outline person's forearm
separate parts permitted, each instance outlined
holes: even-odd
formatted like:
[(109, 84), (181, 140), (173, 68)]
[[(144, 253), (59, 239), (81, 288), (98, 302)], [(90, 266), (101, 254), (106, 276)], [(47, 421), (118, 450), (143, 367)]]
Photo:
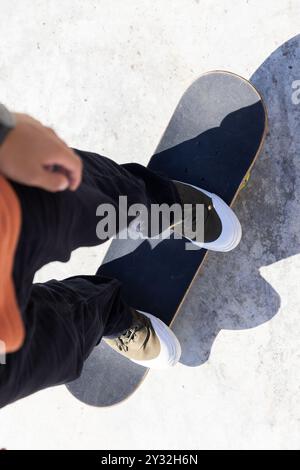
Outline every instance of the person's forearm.
[(16, 113), (11, 113), (2, 105), (0, 105), (0, 173), (8, 179), (27, 185), (39, 187), (52, 192), (61, 191), (68, 189), (73, 190), (77, 189), (81, 181), (82, 167), (82, 163), (79, 157), (58, 137), (54, 131), (28, 115)]

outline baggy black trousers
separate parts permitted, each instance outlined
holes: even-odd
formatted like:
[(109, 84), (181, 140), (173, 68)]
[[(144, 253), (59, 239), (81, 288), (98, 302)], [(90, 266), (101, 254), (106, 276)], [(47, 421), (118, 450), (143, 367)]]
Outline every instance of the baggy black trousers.
[(14, 263), (14, 282), (19, 304), (26, 330), (25, 343), (18, 352), (6, 355), (6, 364), (0, 365), (0, 407), (47, 387), (70, 382), (80, 375), (85, 360), (103, 336), (121, 332), (131, 325), (131, 307), (124, 302), (121, 291), (122, 287), (117, 280), (96, 275), (80, 275), (61, 281), (54, 280), (44, 283), (33, 283), (33, 278), (36, 271), (51, 261), (69, 261), (71, 251), (79, 247), (99, 245), (102, 241), (96, 236), (96, 228), (99, 218), (96, 214), (97, 207), (103, 203), (111, 203), (118, 210), (119, 196), (128, 196), (128, 204), (141, 203), (146, 205), (178, 202), (178, 195), (172, 182), (137, 164), (119, 165), (105, 157), (92, 153), (75, 150), (83, 161), (83, 181), (76, 192), (66, 191), (58, 193), (52, 193), (39, 189), (12, 183), (21, 203), (22, 215), (22, 227)]

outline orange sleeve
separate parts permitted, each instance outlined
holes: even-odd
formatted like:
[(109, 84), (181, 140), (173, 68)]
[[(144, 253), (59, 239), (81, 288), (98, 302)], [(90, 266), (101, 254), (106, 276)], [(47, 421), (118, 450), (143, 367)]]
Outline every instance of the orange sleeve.
[(20, 233), (21, 225), (21, 210), (19, 201), (12, 186), (1, 174), (0, 177), (0, 339), (4, 344), (5, 352), (13, 352), (19, 349), (23, 343), (25, 335), (24, 326), (17, 300), (13, 278), (13, 269), (15, 253)]

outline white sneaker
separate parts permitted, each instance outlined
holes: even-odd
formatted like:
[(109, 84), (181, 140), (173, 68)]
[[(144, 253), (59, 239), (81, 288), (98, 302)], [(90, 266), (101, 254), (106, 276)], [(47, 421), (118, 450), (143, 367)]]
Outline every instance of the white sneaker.
[[(234, 249), (240, 242), (242, 234), (242, 229), (239, 220), (231, 208), (217, 195), (192, 185), (178, 181), (174, 181), (176, 187), (178, 191), (182, 204), (204, 204), (204, 241), (198, 241), (190, 236), (188, 232), (181, 234), (186, 238), (199, 247), (214, 251), (226, 252)], [(174, 224), (173, 228), (174, 232), (182, 232), (182, 220)], [(192, 213), (192, 218), (194, 217)]]
[[(190, 184), (177, 181), (173, 181), (179, 195), (182, 207), (180, 219), (173, 221), (170, 226), (170, 221), (166, 221), (166, 224), (160, 230), (159, 239), (165, 239), (170, 238), (172, 231), (190, 241), (198, 247), (214, 251), (226, 252), (234, 249), (240, 242), (242, 235), (242, 229), (239, 220), (231, 208), (218, 196), (214, 194)], [(140, 215), (129, 224), (128, 231), (129, 237), (134, 239), (139, 238), (151, 238), (148, 234), (148, 226)], [(195, 236), (196, 220), (196, 205), (203, 205), (204, 211), (204, 220), (200, 221), (202, 230), (201, 238)], [(157, 234), (154, 234), (153, 238), (157, 238)], [(189, 206), (188, 211), (185, 205)], [(186, 224), (187, 220), (191, 223)]]
[(133, 310), (133, 322), (131, 327), (115, 338), (104, 338), (104, 341), (116, 351), (134, 362), (148, 368), (163, 369), (174, 366), (179, 361), (181, 354), (181, 347), (177, 338), (170, 328), (158, 318), (148, 313)]

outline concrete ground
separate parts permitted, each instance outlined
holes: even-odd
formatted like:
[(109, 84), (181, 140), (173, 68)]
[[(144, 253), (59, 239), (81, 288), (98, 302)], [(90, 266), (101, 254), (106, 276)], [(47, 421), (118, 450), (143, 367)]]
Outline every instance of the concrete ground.
[[(103, 153), (118, 162), (136, 161), (146, 163), (157, 143), (182, 93), (203, 72), (213, 69), (228, 69), (251, 79), (264, 95), (269, 111), (270, 131), (264, 151), (256, 165), (249, 185), (239, 198), (235, 208), (244, 228), (244, 237), (238, 249), (229, 254), (211, 254), (204, 270), (196, 281), (174, 327), (184, 347), (181, 364), (169, 372), (152, 372), (136, 394), (123, 404), (109, 409), (99, 409), (83, 405), (62, 386), (38, 393), (0, 411), (0, 447), (13, 449), (300, 449), (300, 443), (300, 254), (300, 131), (300, 95), (292, 87), (300, 77), (300, 8), (298, 0), (216, 0), (212, 2), (201, 0), (64, 0), (57, 2), (42, 0), (2, 0), (1, 5), (0, 48), (1, 52), (0, 74), (1, 100), (11, 108), (30, 113), (56, 129), (70, 145)], [(77, 250), (68, 264), (53, 263), (37, 274), (37, 279), (62, 278), (76, 273), (93, 273), (103, 257), (106, 247)]]

